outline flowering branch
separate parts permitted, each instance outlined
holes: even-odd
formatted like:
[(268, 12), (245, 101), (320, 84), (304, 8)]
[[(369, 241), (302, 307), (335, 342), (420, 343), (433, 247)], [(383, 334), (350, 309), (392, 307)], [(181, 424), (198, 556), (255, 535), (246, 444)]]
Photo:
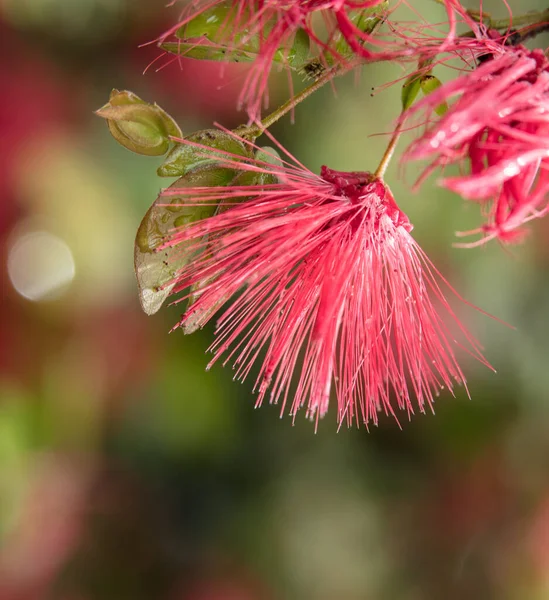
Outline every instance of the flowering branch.
[[(447, 297), (464, 301), (438, 271), (411, 235), (412, 225), (397, 203), (384, 179), (404, 127), (420, 114), (423, 132), (405, 152), (404, 160), (431, 159), (418, 184), (434, 170), (457, 162), (461, 175), (443, 179), (440, 184), (481, 205), (483, 224), (472, 232), (481, 237), (467, 246), (473, 247), (495, 238), (505, 242), (522, 241), (525, 223), (549, 213), (549, 60), (543, 49), (528, 50), (520, 43), (549, 28), (549, 10), (496, 20), (480, 10), (466, 10), (458, 0), (435, 0), (447, 10), (446, 35), (431, 35), (429, 26), (392, 23), (387, 0), (189, 0), (178, 23), (158, 39), (163, 51), (181, 58), (251, 62), (238, 103), (247, 109), (249, 122), (232, 132), (220, 127), (184, 135), (166, 111), (128, 92), (113, 91), (108, 104), (98, 111), (119, 143), (138, 154), (166, 157), (156, 173), (178, 179), (161, 192), (141, 222), (135, 241), (135, 267), (142, 307), (147, 314), (155, 314), (168, 298), (187, 303), (178, 326), (188, 334), (217, 318), (212, 361), (233, 362), (237, 380), (248, 377), (257, 363), (257, 406), (265, 400), (288, 408), (293, 419), (302, 408), (317, 424), (335, 395), (338, 423), (377, 423), (379, 410), (394, 416), (430, 409), (443, 387), (452, 393), (456, 383), (467, 386), (456, 352), (460, 349), (491, 369), (476, 340), (459, 321)], [(317, 175), (308, 170), (270, 135), (269, 127), (322, 87), (352, 69), (377, 61), (395, 61), (416, 66), (402, 87), (402, 111), (376, 171), (346, 172), (323, 166)], [(275, 65), (316, 79), (266, 117), (260, 114), (267, 91), (269, 73)], [(446, 60), (460, 57), (469, 68), (443, 84), (432, 72)], [(257, 146), (255, 140), (264, 133), (277, 149)], [(465, 23), (471, 31), (456, 36), (458, 23)], [(378, 25), (388, 23), (388, 31), (379, 36)]]
[(400, 137), (402, 128), (402, 122), (399, 122), (396, 127), (392, 135), (388, 145), (380, 162), (374, 174), (375, 177), (381, 180), (383, 180), (386, 171), (389, 165), (392, 158)]

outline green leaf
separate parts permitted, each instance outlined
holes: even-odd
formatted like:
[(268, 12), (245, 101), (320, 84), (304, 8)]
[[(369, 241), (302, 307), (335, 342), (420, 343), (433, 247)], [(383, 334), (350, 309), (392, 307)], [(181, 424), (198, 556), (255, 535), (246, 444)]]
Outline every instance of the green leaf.
[(185, 335), (191, 334), (200, 329), (208, 322), (212, 315), (216, 313), (230, 298), (229, 294), (222, 297), (214, 304), (206, 307), (191, 309), (201, 295), (203, 289), (208, 285), (214, 282), (218, 275), (215, 275), (197, 283), (191, 287), (191, 294), (188, 301), (185, 322), (180, 326)]
[(350, 18), (355, 24), (357, 28), (364, 33), (369, 34), (373, 33), (375, 30), (383, 20), (386, 13), (389, 7), (389, 2), (387, 0), (373, 7), (358, 11)]
[[(212, 148), (211, 152), (205, 149), (183, 143), (176, 144), (157, 171), (158, 175), (162, 177), (181, 177), (198, 168), (213, 167), (221, 160), (227, 158), (222, 152), (226, 152), (247, 158), (251, 156), (247, 146), (239, 140), (227, 133), (216, 129), (197, 131), (184, 139)], [(215, 153), (215, 149), (224, 151)]]
[(279, 153), (277, 150), (269, 146), (263, 146), (258, 149), (255, 154), (254, 158), (258, 161), (274, 165), (278, 167), (283, 167), (283, 162)]
[[(217, 276), (213, 276), (192, 286), (187, 309), (187, 316), (182, 327), (184, 334), (190, 334), (203, 327), (209, 320), (229, 299), (229, 295), (220, 298), (216, 303), (205, 308), (190, 310), (200, 296), (202, 289), (214, 281)], [(259, 186), (278, 183), (278, 179), (275, 173), (260, 173), (249, 171), (243, 171), (236, 176), (230, 185), (241, 186)], [(262, 147), (256, 151), (254, 158), (260, 162), (278, 166), (282, 166), (282, 161), (278, 152), (274, 149), (270, 147)], [(222, 206), (218, 206), (216, 213), (224, 210)], [(243, 196), (240, 200), (244, 201), (249, 197)]]
[[(243, 171), (236, 176), (233, 184), (236, 186), (259, 186), (279, 183), (276, 173), (248, 171)], [(267, 163), (263, 167), (268, 170), (268, 165), (273, 165), (279, 167), (283, 164), (279, 154), (274, 148), (265, 146), (257, 150), (255, 154), (254, 159), (262, 163)], [(244, 199), (249, 198), (247, 195)]]
[[(258, 149), (254, 156), (255, 160), (266, 164), (264, 165), (267, 170), (269, 170), (268, 164), (278, 167), (283, 167), (283, 162), (277, 150), (271, 147), (266, 146)], [(248, 173), (255, 175), (255, 179), (252, 185), (262, 185), (278, 183), (278, 176), (274, 173)]]
[[(223, 2), (203, 11), (178, 29), (175, 34), (179, 42), (161, 42), (160, 47), (165, 51), (181, 56), (202, 60), (241, 62), (255, 61), (260, 51), (261, 39), (259, 34), (251, 35), (245, 24), (249, 22), (248, 10), (235, 10), (234, 2)], [(299, 68), (308, 60), (310, 48), (310, 40), (306, 31), (300, 27), (293, 38), (291, 46), (279, 48), (273, 58), (274, 62), (285, 64), (295, 69)], [(262, 24), (262, 34), (264, 39), (277, 22), (273, 20)]]
[[(176, 42), (163, 42), (159, 44), (160, 48), (170, 53), (187, 58), (201, 60), (238, 62), (253, 62), (258, 57), (259, 51), (258, 39), (253, 39), (245, 45), (238, 45), (237, 39), (230, 43), (212, 43), (207, 39), (199, 38), (192, 40), (188, 39)], [(292, 45), (289, 50), (285, 48), (279, 48), (273, 57), (273, 62), (284, 64), (295, 70), (303, 66), (308, 60), (310, 44), (309, 36), (303, 29), (299, 29), (294, 38)]]
[[(159, 250), (173, 229), (211, 216), (217, 207), (208, 205), (200, 206), (190, 206), (185, 195), (165, 195), (161, 193), (144, 216), (136, 235), (134, 250), (134, 261), (141, 307), (147, 315), (155, 314), (163, 304), (173, 289), (174, 285), (173, 281), (175, 273), (195, 257), (196, 253), (188, 249), (188, 245), (183, 242), (175, 246)], [(172, 184), (168, 189), (195, 187), (210, 187), (227, 185), (235, 178), (235, 172), (230, 169), (209, 169), (189, 173)]]
[[(420, 82), (422, 91), (426, 96), (432, 93), (442, 86), (442, 82), (438, 78), (430, 74), (429, 74), (422, 77)], [(434, 109), (437, 115), (442, 116), (448, 111), (448, 106), (446, 102), (443, 102)]]
[[(218, 2), (212, 7), (205, 10), (180, 27), (176, 32), (176, 37), (180, 39), (185, 40), (204, 37), (214, 42), (222, 43), (230, 42), (235, 44), (238, 40), (247, 35), (247, 31), (243, 30), (242, 24), (249, 22), (249, 12), (245, 9), (236, 10), (233, 2)], [(238, 37), (234, 32), (238, 30)], [(237, 16), (238, 22), (234, 23)]]
[(160, 48), (173, 54), (188, 58), (200, 60), (219, 61), (225, 60), (233, 62), (251, 62), (257, 58), (257, 52), (248, 51), (244, 49), (236, 48), (227, 49), (227, 48), (198, 41), (194, 42), (182, 42), (164, 42), (158, 45)]
[(227, 2), (218, 4), (214, 7), (203, 11), (185, 24), (176, 31), (176, 37), (183, 40), (187, 39), (205, 37), (211, 40), (219, 41), (219, 36), (222, 31), (225, 30), (230, 23), (230, 6)]
[(222, 2), (202, 12), (176, 30), (175, 36), (181, 41), (177, 48), (169, 44), (164, 43), (160, 46), (166, 50), (181, 55), (191, 58), (211, 60), (229, 60), (235, 62), (254, 60), (259, 50), (260, 43), (259, 36), (250, 36), (248, 31), (244, 25), (249, 22), (248, 11), (244, 10), (235, 10), (234, 2)]
[(182, 136), (180, 128), (172, 117), (156, 104), (147, 103), (130, 91), (119, 91), (114, 89), (111, 93), (108, 103), (96, 111), (97, 115), (105, 119), (112, 135), (122, 146), (136, 153), (151, 156), (160, 156), (166, 153), (170, 146), (170, 136), (178, 137)]
[(300, 69), (306, 64), (309, 59), (310, 49), (310, 37), (304, 29), (301, 28), (297, 30), (290, 49), (279, 48), (274, 57), (274, 61), (287, 64), (293, 69)]
[[(350, 13), (350, 19), (359, 30), (368, 35), (372, 34), (383, 21), (385, 13), (388, 9), (389, 4), (388, 0), (378, 5), (361, 10), (355, 10)], [(342, 35), (339, 33), (334, 37), (335, 45), (335, 50), (338, 55), (348, 57), (355, 53), (350, 47)]]

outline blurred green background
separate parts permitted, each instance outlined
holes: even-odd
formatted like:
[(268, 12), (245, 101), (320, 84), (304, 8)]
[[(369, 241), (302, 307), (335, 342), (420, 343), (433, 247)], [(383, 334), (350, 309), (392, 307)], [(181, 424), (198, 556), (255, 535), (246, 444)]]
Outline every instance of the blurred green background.
[[(105, 103), (111, 88), (129, 89), (170, 111), (187, 134), (217, 121), (232, 128), (245, 119), (234, 109), (244, 69), (186, 61), (141, 74), (158, 53), (153, 46), (137, 47), (158, 35), (178, 12), (152, 0), (0, 0), (0, 272), (2, 291), (0, 354), (0, 600), (112, 600), (314, 600), (549, 599), (549, 221), (539, 222), (523, 247), (501, 248), (496, 242), (476, 250), (452, 249), (453, 233), (478, 224), (478, 208), (428, 183), (419, 194), (410, 192), (415, 172), (393, 165), (387, 178), (399, 203), (415, 224), (415, 235), (440, 269), (468, 300), (516, 327), (512, 330), (463, 306), (461, 315), (482, 342), (497, 375), (475, 364), (464, 364), (473, 400), (464, 391), (439, 397), (435, 415), (417, 415), (400, 430), (394, 421), (382, 418), (379, 428), (337, 431), (333, 410), (317, 430), (301, 416), (294, 426), (271, 405), (254, 412), (250, 386), (233, 383), (229, 368), (204, 371), (212, 328), (188, 337), (167, 333), (180, 315), (176, 306), (147, 318), (139, 309), (133, 271), (133, 237), (143, 215), (165, 182), (154, 175), (159, 161), (133, 155), (117, 146), (93, 110)], [(379, 88), (404, 73), (397, 65), (382, 65), (336, 82), (297, 108), (293, 126), (287, 118), (272, 131), (312, 171), (325, 164), (340, 170), (374, 170), (387, 136), (399, 109), (400, 87)], [(429, 0), (412, 3), (431, 21), (442, 21), (445, 11)], [(282, 75), (273, 79), (271, 107), (287, 98), (287, 79)], [(540, 0), (514, 1), (515, 11), (546, 8)], [(483, 3), (498, 18), (507, 15), (502, 1)]]

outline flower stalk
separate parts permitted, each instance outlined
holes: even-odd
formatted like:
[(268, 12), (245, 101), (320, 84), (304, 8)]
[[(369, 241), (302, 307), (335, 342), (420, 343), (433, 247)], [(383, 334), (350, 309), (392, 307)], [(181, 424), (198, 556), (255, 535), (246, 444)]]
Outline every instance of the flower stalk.
[(400, 138), (402, 127), (402, 122), (399, 122), (395, 128), (388, 145), (377, 168), (374, 173), (375, 177), (383, 181), (384, 176), (393, 156)]
[(242, 126), (236, 129), (235, 133), (241, 137), (248, 140), (254, 140), (281, 118), (295, 109), (298, 105), (335, 78), (344, 74), (354, 69), (357, 65), (363, 63), (360, 59), (351, 62), (345, 65), (338, 65), (326, 71), (316, 80), (289, 99), (278, 108), (262, 119), (260, 123), (246, 126)]

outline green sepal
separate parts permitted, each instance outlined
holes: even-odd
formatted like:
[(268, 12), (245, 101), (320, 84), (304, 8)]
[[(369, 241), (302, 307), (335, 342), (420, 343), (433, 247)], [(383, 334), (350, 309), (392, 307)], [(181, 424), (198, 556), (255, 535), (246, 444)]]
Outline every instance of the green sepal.
[(110, 95), (109, 102), (96, 111), (97, 115), (105, 119), (112, 135), (120, 145), (136, 153), (149, 156), (163, 156), (170, 148), (170, 136), (181, 137), (182, 133), (174, 119), (165, 111), (155, 103), (149, 104), (130, 91), (120, 91), (113, 89)]
[[(442, 83), (438, 78), (430, 74), (429, 74), (422, 77), (420, 83), (422, 92), (427, 96), (441, 87)], [(448, 110), (448, 105), (445, 101), (433, 109), (438, 116), (443, 116)]]
[[(145, 215), (137, 231), (134, 248), (134, 262), (140, 303), (143, 310), (147, 315), (156, 314), (174, 288), (173, 280), (177, 272), (196, 256), (196, 252), (188, 249), (188, 244), (182, 242), (174, 246), (159, 250), (174, 228), (181, 227), (213, 215), (217, 207), (212, 205), (190, 206), (185, 195), (168, 195), (161, 193)], [(235, 178), (235, 171), (223, 168), (217, 169), (197, 170), (182, 177), (172, 184), (168, 189), (195, 187), (214, 187), (227, 185)]]
[(422, 75), (414, 74), (408, 78), (402, 86), (401, 95), (402, 111), (406, 110), (410, 108), (416, 100), (421, 89), (421, 83)]
[(227, 133), (216, 129), (209, 129), (196, 132), (186, 137), (187, 141), (193, 142), (212, 148), (211, 152), (206, 149), (183, 143), (176, 144), (157, 171), (158, 175), (162, 177), (181, 177), (199, 168), (203, 168), (208, 166), (212, 168), (221, 160), (229, 158), (224, 154), (225, 152), (246, 158), (251, 157), (249, 148), (239, 140)]

